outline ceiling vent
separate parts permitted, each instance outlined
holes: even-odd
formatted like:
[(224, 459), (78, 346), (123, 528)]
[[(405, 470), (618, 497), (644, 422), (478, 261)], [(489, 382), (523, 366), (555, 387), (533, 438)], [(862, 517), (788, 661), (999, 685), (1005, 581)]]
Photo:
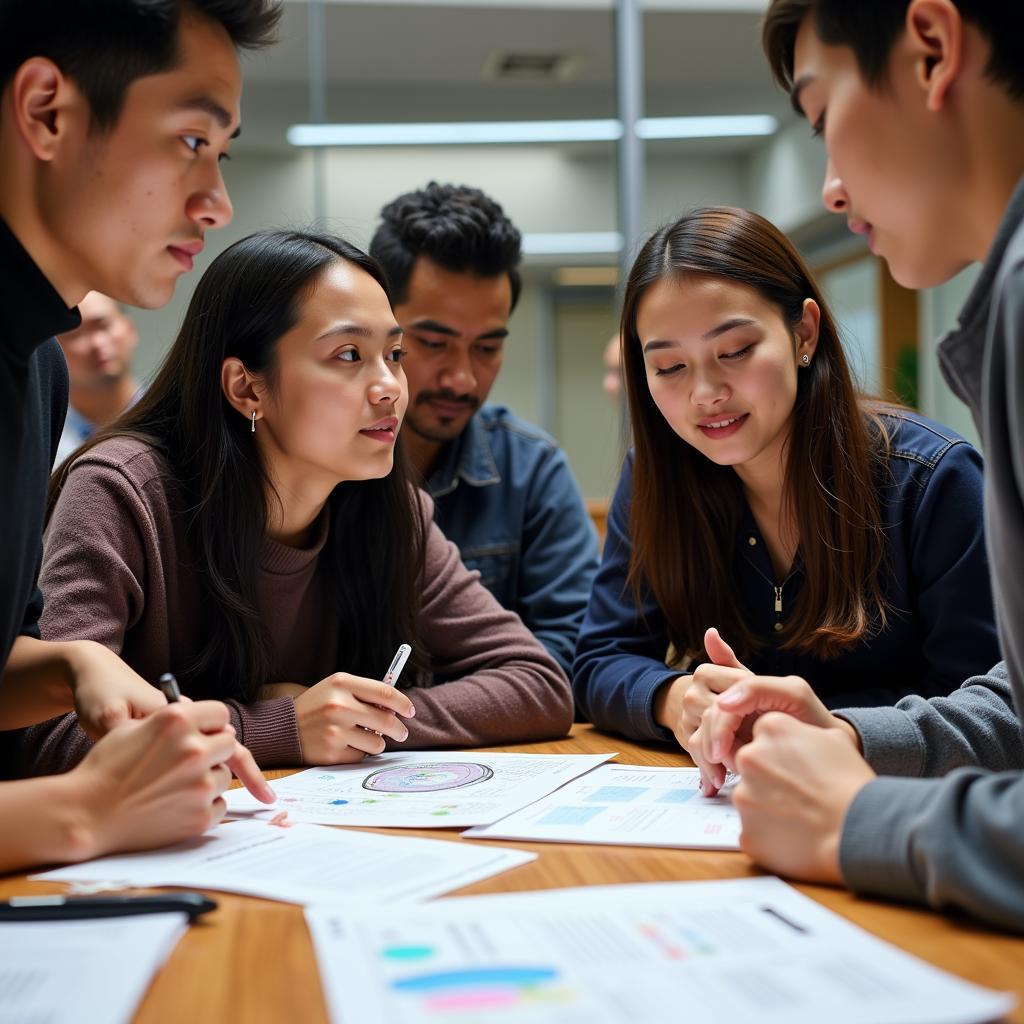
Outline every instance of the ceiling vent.
[(497, 51), (490, 54), (485, 60), (482, 71), (483, 79), (512, 82), (534, 82), (545, 83), (565, 81), (571, 79), (578, 69), (580, 62), (579, 56), (562, 52), (519, 52)]

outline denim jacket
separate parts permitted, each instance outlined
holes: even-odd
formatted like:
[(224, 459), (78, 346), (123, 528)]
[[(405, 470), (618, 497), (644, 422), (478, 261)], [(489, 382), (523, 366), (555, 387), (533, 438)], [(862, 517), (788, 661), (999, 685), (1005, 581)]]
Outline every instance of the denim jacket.
[[(802, 675), (830, 708), (892, 705), (906, 694), (946, 695), (968, 677), (987, 670), (999, 657), (985, 548), (982, 507), (982, 460), (976, 449), (952, 431), (915, 414), (895, 410), (886, 416), (892, 443), (879, 491), (887, 545), (881, 589), (890, 611), (885, 631), (874, 632), (829, 661), (778, 647), (776, 623), (784, 623), (804, 579), (799, 553), (786, 580), (777, 582), (766, 546), (748, 508), (743, 508), (734, 557), (735, 591), (752, 629), (764, 646), (745, 662), (757, 675)], [(626, 581), (630, 549), (628, 524), (633, 454), (628, 457), (610, 511), (603, 559), (579, 639), (573, 670), (576, 704), (597, 727), (640, 739), (671, 739), (673, 734), (653, 721), (654, 694), (662, 684), (684, 673), (665, 664), (668, 641), (664, 616), (651, 597), (638, 609)]]
[(435, 520), (448, 538), (458, 546), (465, 566), (480, 571), (482, 582), (504, 607), (515, 612), (568, 674), (598, 561), (596, 534), (564, 454), (550, 436), (527, 424), (503, 406), (485, 406), (473, 417), (458, 439), (443, 446), (438, 462), (426, 485), (435, 503)]

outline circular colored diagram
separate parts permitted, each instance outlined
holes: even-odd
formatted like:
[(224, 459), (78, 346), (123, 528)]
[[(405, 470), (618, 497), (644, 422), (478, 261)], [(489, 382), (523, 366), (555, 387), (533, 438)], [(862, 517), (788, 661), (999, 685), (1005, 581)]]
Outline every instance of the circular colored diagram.
[(416, 793), (435, 792), (460, 788), (485, 781), (493, 776), (493, 772), (487, 765), (465, 762), (399, 765), (374, 772), (362, 781), (363, 788), (377, 792), (400, 793)]

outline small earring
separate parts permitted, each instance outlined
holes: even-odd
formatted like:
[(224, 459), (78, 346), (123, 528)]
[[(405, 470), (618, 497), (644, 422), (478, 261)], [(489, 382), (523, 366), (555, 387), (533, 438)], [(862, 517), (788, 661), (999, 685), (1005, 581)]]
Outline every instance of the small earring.
[(810, 359), (809, 355), (805, 353), (802, 356), (801, 360), (804, 366), (806, 367), (810, 365)]
[(255, 435), (256, 429), (256, 412), (257, 411), (253, 410), (251, 416), (251, 433)]

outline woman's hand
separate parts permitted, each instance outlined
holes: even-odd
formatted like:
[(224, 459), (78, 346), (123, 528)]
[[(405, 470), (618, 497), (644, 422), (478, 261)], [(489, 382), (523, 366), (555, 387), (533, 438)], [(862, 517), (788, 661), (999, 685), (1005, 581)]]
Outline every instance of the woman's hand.
[(730, 646), (722, 640), (716, 628), (709, 628), (705, 635), (705, 649), (711, 661), (697, 667), (691, 676), (680, 676), (664, 685), (655, 698), (654, 717), (662, 725), (672, 730), (681, 747), (692, 754), (693, 737), (700, 727), (704, 714), (718, 696), (741, 679), (751, 674), (739, 661)]
[(380, 754), (385, 748), (384, 736), (401, 743), (408, 737), (408, 730), (398, 716), (409, 718), (415, 714), (414, 705), (404, 693), (380, 681), (338, 672), (322, 680), (294, 699), (304, 763), (322, 765), (358, 762), (367, 754)]
[(701, 726), (705, 712), (713, 705), (717, 697), (742, 679), (749, 676), (750, 672), (739, 660), (730, 646), (721, 637), (716, 628), (712, 627), (706, 631), (704, 640), (706, 652), (711, 661), (697, 667), (694, 671), (691, 685), (683, 697), (683, 712), (680, 725), (687, 739), (682, 745), (692, 755), (693, 738)]

